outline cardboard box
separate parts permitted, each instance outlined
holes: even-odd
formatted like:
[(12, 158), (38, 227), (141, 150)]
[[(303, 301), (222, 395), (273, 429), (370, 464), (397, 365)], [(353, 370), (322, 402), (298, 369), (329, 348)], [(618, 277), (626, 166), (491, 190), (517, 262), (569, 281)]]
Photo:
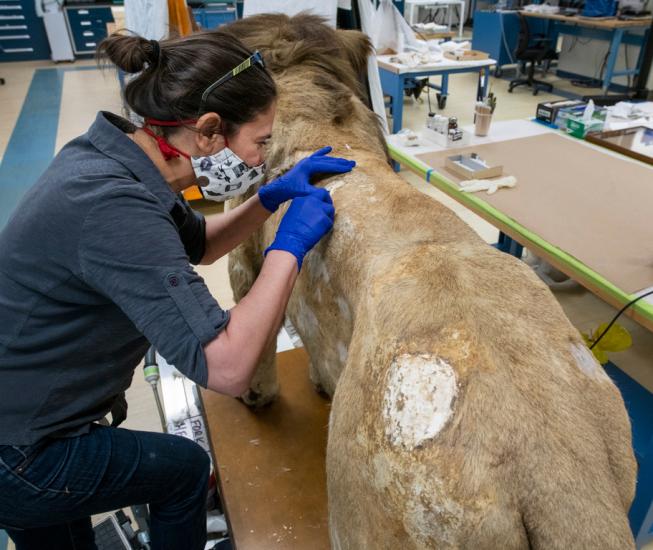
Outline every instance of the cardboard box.
[(489, 58), (489, 54), (485, 52), (474, 50), (464, 50), (460, 51), (444, 52), (443, 56), (448, 59), (452, 60), (461, 61), (468, 61), (488, 59)]
[(592, 117), (588, 123), (585, 123), (582, 118), (582, 114), (569, 116), (566, 121), (566, 132), (576, 138), (584, 138), (588, 132), (597, 132), (602, 130), (604, 125), (607, 111), (606, 109), (597, 108), (594, 112)]
[(558, 128), (565, 130), (567, 126), (567, 119), (571, 117), (582, 117), (582, 116), (586, 107), (585, 103), (571, 107), (563, 108), (558, 110), (554, 121), (554, 125)]
[(579, 117), (571, 117), (567, 119), (567, 125), (566, 129), (568, 134), (578, 138), (584, 138), (588, 132), (597, 132), (602, 130), (604, 121), (594, 118), (590, 120), (589, 124), (587, 124)]
[(552, 101), (540, 103), (537, 105), (536, 112), (536, 117), (537, 119), (550, 124), (555, 124), (558, 113), (561, 109), (568, 109), (586, 105), (586, 103), (581, 100), (559, 100), (557, 101)]
[(483, 179), (501, 176), (503, 172), (503, 166), (489, 166), (481, 158), (475, 158), (471, 155), (456, 155), (445, 158), (445, 167), (453, 173), (466, 180), (473, 179)]

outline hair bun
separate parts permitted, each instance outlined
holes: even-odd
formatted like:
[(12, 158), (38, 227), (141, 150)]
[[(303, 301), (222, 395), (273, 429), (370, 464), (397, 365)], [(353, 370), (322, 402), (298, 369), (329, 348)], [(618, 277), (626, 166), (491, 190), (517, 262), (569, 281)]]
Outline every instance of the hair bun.
[(113, 34), (101, 42), (98, 48), (97, 55), (99, 59), (108, 59), (118, 68), (127, 73), (138, 73), (144, 70), (146, 65), (154, 67), (158, 64), (161, 54), (161, 49), (159, 43), (155, 40), (147, 40), (141, 37), (135, 35), (116, 33)]
[(150, 68), (155, 68), (159, 63), (161, 55), (161, 49), (160, 45), (158, 41), (153, 39), (154, 40), (148, 40), (152, 48), (152, 53), (149, 60), (149, 64)]

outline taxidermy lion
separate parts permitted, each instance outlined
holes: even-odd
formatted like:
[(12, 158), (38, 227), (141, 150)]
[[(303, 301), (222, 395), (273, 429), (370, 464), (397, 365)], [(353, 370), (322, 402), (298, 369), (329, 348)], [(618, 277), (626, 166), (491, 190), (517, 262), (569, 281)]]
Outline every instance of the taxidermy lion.
[[(623, 549), (635, 547), (627, 516), (634, 495), (636, 471), (629, 420), (620, 395), (548, 289), (524, 263), (487, 245), (449, 209), (410, 186), (391, 170), (377, 117), (364, 105), (359, 81), (371, 49), (367, 36), (355, 31), (334, 31), (316, 16), (255, 15), (225, 27), (252, 48), (260, 50), (279, 88), (276, 121), (266, 160), (270, 180), (323, 145), (332, 145), (334, 155), (356, 160), (355, 171), (320, 181), (331, 193), (337, 211), (333, 230), (307, 257), (286, 312), (310, 353), (310, 377), (317, 388), (333, 397), (326, 462), (331, 547), (350, 550), (409, 549)], [(236, 301), (252, 286), (285, 208), (281, 208), (254, 237), (230, 254), (230, 275)], [(256, 407), (272, 400), (277, 392), (274, 347), (266, 350), (245, 402)]]

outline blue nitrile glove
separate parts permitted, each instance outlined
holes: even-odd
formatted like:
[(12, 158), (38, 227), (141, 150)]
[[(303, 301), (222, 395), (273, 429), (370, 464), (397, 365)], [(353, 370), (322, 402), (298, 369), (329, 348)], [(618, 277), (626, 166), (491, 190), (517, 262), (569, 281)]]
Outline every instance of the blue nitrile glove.
[(333, 149), (329, 147), (324, 147), (308, 157), (301, 160), (290, 170), (282, 176), (268, 184), (261, 187), (258, 192), (260, 201), (265, 208), (271, 212), (275, 212), (280, 205), (288, 200), (308, 195), (317, 189), (310, 184), (310, 178), (314, 175), (320, 173), (345, 173), (351, 171), (355, 166), (355, 162), (346, 159), (326, 156)]
[(303, 259), (305, 255), (333, 226), (335, 210), (328, 192), (323, 189), (315, 189), (313, 194), (302, 197), (295, 198), (282, 219), (273, 242), (265, 251), (266, 256), (270, 250), (283, 250), (291, 253), (297, 258), (298, 270), (301, 270)]

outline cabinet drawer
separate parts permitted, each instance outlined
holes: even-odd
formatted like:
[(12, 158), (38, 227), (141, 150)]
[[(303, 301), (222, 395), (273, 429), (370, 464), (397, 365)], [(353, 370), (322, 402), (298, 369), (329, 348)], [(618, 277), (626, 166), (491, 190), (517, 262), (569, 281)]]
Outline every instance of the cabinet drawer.
[(89, 30), (82, 28), (72, 32), (72, 34), (74, 49), (75, 53), (93, 53), (96, 49), (98, 45), (107, 35), (106, 30), (93, 29)]
[(4, 33), (0, 30), (0, 43), (18, 40), (24, 40), (26, 39), (28, 40), (32, 37), (26, 33)]
[(36, 53), (35, 48), (31, 47), (12, 48), (5, 50), (0, 50), (0, 62), (5, 62), (21, 60), (29, 60), (33, 59)]
[(19, 22), (14, 24), (0, 23), (0, 36), (4, 36), (4, 35), (17, 33), (28, 32), (28, 24), (22, 24)]
[(76, 27), (70, 27), (71, 34), (74, 40), (83, 40), (88, 39), (93, 40), (103, 35), (102, 30), (94, 27), (74, 26)]
[(66, 8), (66, 14), (71, 26), (78, 24), (81, 26), (105, 26), (107, 22), (111, 22), (114, 20), (110, 8), (102, 7), (100, 8)]
[(27, 20), (25, 15), (19, 12), (14, 13), (0, 12), (0, 25), (13, 25), (26, 24)]
[(0, 17), (6, 16), (19, 15), (24, 15), (24, 11), (22, 5), (18, 3), (12, 3), (2, 2), (0, 5)]
[(32, 40), (30, 35), (27, 35), (20, 38), (12, 38), (0, 37), (0, 52), (3, 52), (7, 54), (14, 53), (21, 53), (29, 51), (33, 51), (33, 47)]

